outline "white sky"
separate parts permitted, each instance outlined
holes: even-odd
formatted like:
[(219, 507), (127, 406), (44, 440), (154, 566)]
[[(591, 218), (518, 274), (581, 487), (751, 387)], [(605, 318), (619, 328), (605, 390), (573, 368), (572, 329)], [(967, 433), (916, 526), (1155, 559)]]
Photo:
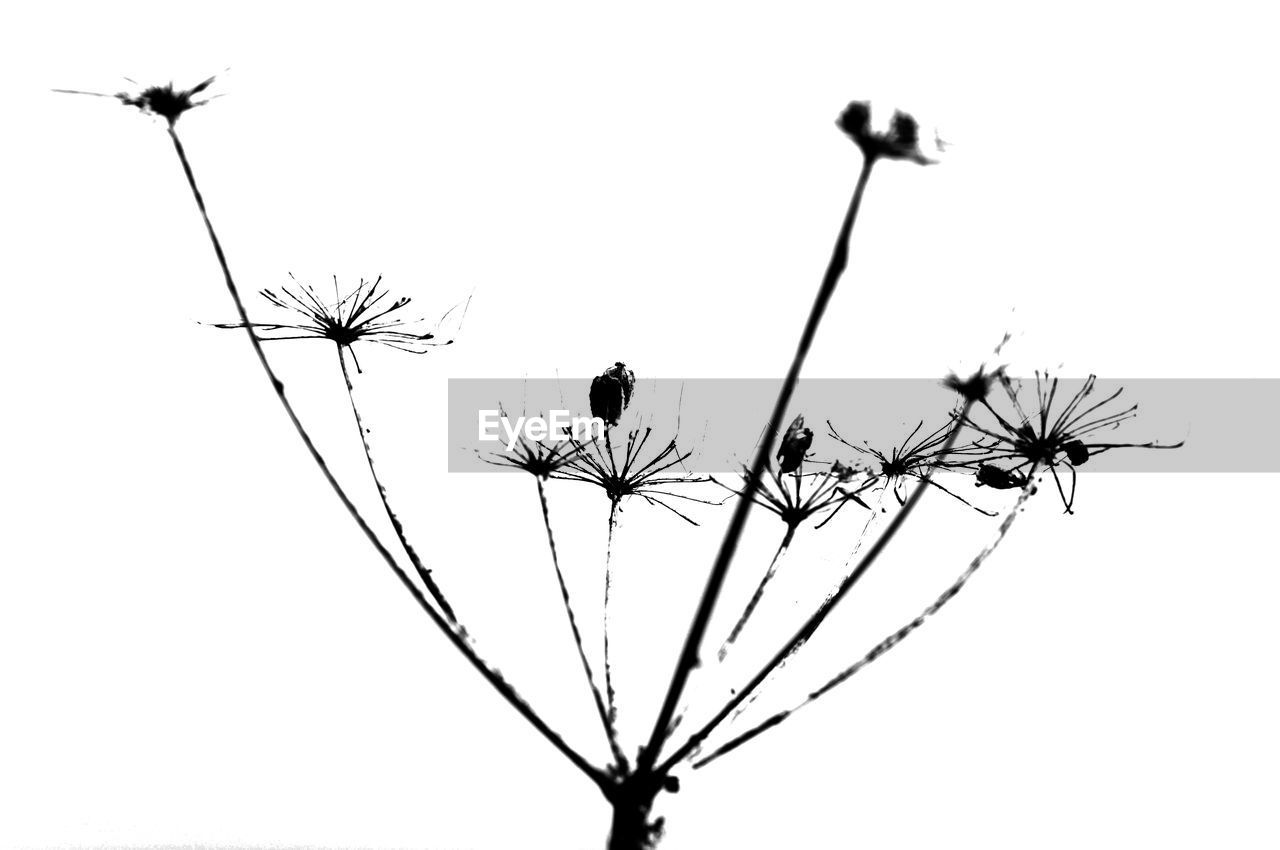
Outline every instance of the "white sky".
[[(241, 338), (194, 324), (233, 318), (214, 260), (161, 127), (110, 102), (50, 94), (52, 86), (117, 91), (121, 77), (188, 84), (229, 66), (217, 100), (180, 124), (237, 277), (246, 293), (287, 279), (377, 276), (433, 314), (476, 292), (459, 344), (427, 359), (369, 351), (362, 386), (389, 484), (416, 539), (489, 656), (592, 758), (604, 752), (562, 620), (530, 480), (445, 475), (442, 404), (447, 376), (586, 376), (621, 358), (645, 377), (766, 377), (783, 372), (859, 165), (856, 152), (831, 123), (852, 97), (910, 109), (955, 145), (940, 167), (879, 166), (855, 235), (854, 258), (810, 361), (807, 376), (929, 376), (977, 362), (1008, 329), (1015, 371), (1047, 366), (1114, 377), (1275, 377), (1277, 191), (1274, 27), (1264, 4), (1017, 4), (647, 5), (641, 14), (586, 4), (314, 5), (24, 4), (0, 34), (0, 84), (9, 115), (0, 160), (0, 214), (9, 269), (0, 574), (0, 846), (275, 845), (459, 848), (602, 847), (608, 816), (602, 798), (464, 665), (381, 566), (305, 457)], [(1040, 496), (985, 571), (939, 619), (820, 705), (685, 782), (664, 804), (670, 850), (701, 847), (1275, 847), (1276, 757), (1273, 476), (1087, 476), (1074, 518)], [(631, 740), (641, 738), (728, 512), (705, 512), (700, 530), (634, 505), (619, 532), (616, 638)], [(974, 514), (930, 498), (833, 630), (795, 670), (794, 694), (842, 666), (937, 595), (991, 532)], [(307, 343), (271, 349), (301, 409), (342, 478), (374, 509), (330, 351)], [(604, 497), (563, 485), (551, 493), (567, 566), (591, 594), (603, 544)], [(789, 562), (798, 578), (831, 569), (856, 525), (846, 516)], [(758, 516), (729, 597), (747, 595), (778, 530)]]

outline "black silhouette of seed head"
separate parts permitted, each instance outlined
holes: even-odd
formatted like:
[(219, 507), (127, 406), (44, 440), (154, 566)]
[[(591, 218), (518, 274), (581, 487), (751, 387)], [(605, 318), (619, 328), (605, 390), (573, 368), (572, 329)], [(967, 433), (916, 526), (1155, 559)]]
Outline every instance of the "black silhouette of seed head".
[(196, 101), (194, 97), (204, 92), (214, 81), (216, 77), (210, 77), (188, 89), (177, 89), (172, 82), (162, 85), (148, 87), (137, 93), (120, 92), (113, 95), (98, 92), (64, 89), (54, 89), (55, 92), (88, 95), (100, 97), (113, 97), (125, 105), (136, 108), (146, 113), (163, 117), (171, 128), (181, 116), (190, 110), (208, 103), (211, 98)]
[(412, 302), (409, 297), (390, 298), (380, 276), (371, 282), (362, 279), (356, 287), (345, 295), (341, 294), (336, 276), (333, 280), (333, 300), (329, 300), (308, 283), (299, 282), (289, 274), (293, 287), (284, 284), (277, 290), (263, 289), (260, 293), (271, 305), (298, 320), (287, 322), (245, 322), (217, 323), (214, 327), (226, 329), (251, 328), (261, 341), (320, 339), (327, 340), (354, 353), (352, 346), (357, 342), (374, 343), (406, 353), (424, 354), (436, 347), (451, 344), (452, 340), (437, 341), (433, 333), (422, 330), (423, 318), (403, 317), (401, 311)]

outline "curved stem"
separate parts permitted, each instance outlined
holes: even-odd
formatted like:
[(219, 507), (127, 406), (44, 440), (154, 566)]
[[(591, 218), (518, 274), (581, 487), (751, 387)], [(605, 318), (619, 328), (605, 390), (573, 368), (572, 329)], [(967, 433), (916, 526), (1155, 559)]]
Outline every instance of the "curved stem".
[(544, 481), (541, 476), (535, 476), (543, 518), (552, 559), (566, 614), (578, 654), (613, 755), (617, 765), (624, 772), (627, 768), (627, 761), (621, 749), (615, 728), (596, 682), (577, 623), (566, 582), (558, 560), (558, 554), (552, 530)]
[[(700, 746), (702, 742), (727, 716), (765, 681), (777, 667), (804, 645), (889, 544), (910, 515), (928, 487), (928, 480), (935, 471), (931, 469), (912, 490), (903, 507), (853, 570), (833, 593), (778, 652), (761, 669), (749, 683), (734, 694), (724, 707), (658, 768), (658, 773), (665, 775), (672, 767)], [(967, 401), (943, 448), (944, 453), (953, 446), (963, 426), (963, 420), (973, 402)]]
[(718, 658), (722, 663), (726, 657), (731, 646), (737, 639), (755, 610), (762, 598), (766, 588), (774, 576), (781, 560), (788, 548), (795, 534), (797, 526), (788, 523), (786, 531), (773, 557), (765, 574), (718, 653)]
[(356, 401), (353, 380), (347, 364), (343, 347), (340, 343), (336, 348), (349, 400), (369, 470), (385, 512), (401, 545), (428, 592), (451, 624), (458, 625), (456, 615), (431, 575), (431, 570), (426, 568), (408, 539), (402, 523), (390, 504), (387, 492), (376, 469), (368, 436), (368, 432)]
[(450, 626), (435, 609), (374, 532), (335, 477), (299, 419), (284, 390), (284, 385), (274, 372), (252, 327), (238, 289), (231, 274), (223, 249), (212, 224), (184, 148), (171, 124), (168, 132), (210, 239), (227, 287), (256, 356), (278, 399), (308, 452), (347, 511), (370, 543), (438, 629), (507, 702), (568, 759), (602, 789), (613, 787), (608, 778), (566, 743), (529, 705), (501, 675), (496, 669), (490, 667), (459, 632)]
[(820, 698), (882, 656), (921, 626), (957, 595), (967, 582), (1002, 542), (1021, 509), (1033, 491), (1033, 486), (1029, 483), (1022, 491), (1014, 506), (1005, 516), (994, 539), (975, 556), (964, 573), (918, 616), (883, 640), (859, 660), (826, 682), (793, 707), (773, 715), (715, 750), (710, 755), (693, 763), (695, 769), (703, 767), (783, 722), (796, 712)]
[(737, 503), (711, 571), (649, 739), (641, 754), (638, 767), (643, 773), (651, 770), (658, 759), (662, 746), (670, 734), (672, 719), (692, 670), (699, 664), (699, 655), (705, 633), (759, 487), (761, 478), (772, 452), (773, 442), (781, 426), (805, 360), (828, 304), (847, 265), (850, 237), (875, 160), (872, 156), (865, 158), (828, 265), (798, 343), (797, 348), (750, 468), (741, 497)]

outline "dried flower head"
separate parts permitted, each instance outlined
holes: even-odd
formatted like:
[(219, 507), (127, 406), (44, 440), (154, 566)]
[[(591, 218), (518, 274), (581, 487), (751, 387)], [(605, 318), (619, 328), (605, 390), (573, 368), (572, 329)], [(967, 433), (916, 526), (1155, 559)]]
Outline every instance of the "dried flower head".
[[(1136, 416), (1137, 404), (1108, 414), (1101, 411), (1122, 393), (1122, 388), (1098, 401), (1087, 403), (1095, 390), (1096, 376), (1090, 375), (1056, 415), (1052, 412), (1060, 380), (1037, 371), (1035, 375), (1036, 408), (1032, 414), (1027, 413), (1019, 398), (1019, 388), (1004, 373), (998, 376), (1016, 415), (1007, 418), (996, 411), (985, 398), (979, 403), (997, 420), (994, 426), (979, 425), (967, 416), (963, 423), (996, 442), (990, 454), (982, 460), (978, 471), (980, 484), (1001, 489), (1023, 486), (1039, 469), (1048, 468), (1055, 481), (1066, 512), (1072, 514), (1076, 485), (1076, 469), (1091, 457), (1116, 448), (1173, 449), (1184, 444), (1098, 442), (1093, 439), (1098, 433), (1115, 429), (1123, 422)], [(1058, 476), (1058, 467), (1065, 467), (1070, 475), (1069, 493)], [(1014, 466), (1004, 469), (989, 464), (996, 460), (1012, 461)]]
[(389, 292), (381, 287), (381, 275), (371, 283), (362, 279), (354, 290), (342, 297), (336, 277), (334, 281), (334, 301), (326, 302), (310, 284), (300, 283), (289, 274), (296, 287), (282, 286), (278, 290), (264, 289), (259, 293), (275, 307), (302, 317), (302, 321), (294, 323), (220, 323), (213, 326), (225, 329), (250, 328), (264, 341), (308, 339), (324, 339), (349, 350), (358, 341), (374, 343), (409, 353), (422, 354), (437, 346), (450, 344), (452, 340), (436, 342), (433, 333), (409, 330), (424, 323), (422, 318), (408, 319), (396, 315), (412, 301), (408, 296), (388, 301)]
[[(570, 440), (562, 440), (545, 442), (532, 440), (521, 430), (518, 440), (510, 451), (493, 452), (486, 456), (477, 451), (483, 461), (492, 465), (510, 467), (525, 471), (544, 481), (574, 462), (582, 446)], [(506, 417), (505, 410), (499, 405), (500, 416)]]
[(804, 426), (803, 415), (798, 415), (788, 428), (781, 441), (776, 457), (779, 462), (779, 472), (784, 473), (792, 473), (800, 468), (813, 441), (813, 432)]
[[(805, 474), (799, 468), (787, 472), (771, 464), (767, 465), (760, 484), (753, 495), (752, 500), (776, 515), (791, 529), (795, 529), (808, 520), (825, 512), (830, 511), (814, 528), (823, 528), (847, 503), (852, 502), (870, 510), (860, 494), (876, 484), (875, 476), (868, 476), (854, 485), (855, 480), (867, 471), (835, 460), (829, 468)], [(743, 468), (743, 487), (731, 487), (717, 480), (717, 484), (740, 496), (744, 493), (749, 470)]]
[(629, 406), (635, 385), (635, 376), (633, 371), (627, 368), (623, 362), (619, 361), (592, 380), (589, 392), (589, 402), (592, 415), (604, 421), (607, 426), (616, 426), (624, 410)]
[(995, 517), (995, 513), (979, 508), (936, 481), (931, 473), (939, 469), (964, 466), (967, 459), (986, 455), (990, 447), (978, 441), (965, 445), (953, 445), (948, 451), (945, 444), (954, 425), (951, 421), (923, 436), (917, 437), (923, 426), (923, 419), (899, 445), (892, 448), (888, 455), (865, 442), (858, 444), (844, 438), (828, 419), (829, 434), (832, 438), (858, 452), (873, 458), (878, 464), (877, 481), (892, 492), (899, 505), (905, 504), (904, 486), (908, 478), (931, 485), (985, 515)]
[(578, 451), (571, 462), (552, 477), (591, 483), (602, 488), (611, 502), (616, 506), (629, 496), (638, 496), (651, 504), (658, 504), (695, 526), (695, 521), (666, 502), (665, 499), (678, 499), (705, 504), (720, 504), (674, 492), (670, 488), (682, 485), (705, 482), (711, 478), (675, 472), (693, 452), (680, 453), (674, 438), (648, 460), (641, 459), (653, 428), (628, 432), (620, 462), (607, 430), (604, 439), (596, 439), (586, 444), (573, 441)]
[(865, 157), (873, 161), (881, 158), (906, 160), (921, 164), (932, 164), (932, 160), (926, 158), (920, 148), (918, 123), (914, 117), (901, 111), (895, 111), (887, 131), (876, 131), (871, 126), (871, 110), (869, 102), (854, 101), (847, 106), (836, 123), (861, 149)]
[(943, 386), (956, 392), (967, 402), (980, 403), (986, 399), (999, 377), (1003, 372), (1003, 367), (991, 372), (986, 372), (984, 367), (980, 367), (977, 371), (965, 379), (954, 373), (947, 376), (943, 381)]
[(216, 77), (210, 77), (188, 89), (177, 89), (172, 82), (162, 85), (148, 87), (136, 93), (119, 92), (113, 95), (96, 92), (62, 89), (54, 89), (58, 92), (104, 97), (113, 97), (125, 105), (139, 109), (148, 114), (157, 115), (166, 119), (171, 128), (185, 112), (209, 102), (212, 98), (194, 100), (195, 96), (203, 94), (214, 81)]

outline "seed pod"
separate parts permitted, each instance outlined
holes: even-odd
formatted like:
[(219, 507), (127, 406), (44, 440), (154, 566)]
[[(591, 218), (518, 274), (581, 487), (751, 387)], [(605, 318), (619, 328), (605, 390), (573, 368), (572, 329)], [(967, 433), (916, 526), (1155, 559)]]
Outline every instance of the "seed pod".
[(829, 474), (843, 484), (854, 478), (857, 472), (857, 468), (852, 466), (847, 465), (839, 461), (835, 461)]
[(1065, 443), (1064, 447), (1069, 461), (1073, 466), (1079, 466), (1087, 462), (1090, 456), (1089, 450), (1081, 441), (1076, 440)]
[(977, 467), (976, 475), (978, 484), (1001, 490), (1020, 488), (1026, 484), (1026, 478), (1020, 473), (1004, 470), (991, 464), (982, 464)]
[(805, 456), (813, 441), (813, 432), (804, 426), (803, 416), (799, 415), (793, 422), (782, 439), (777, 455), (780, 470), (783, 474), (793, 472), (799, 468)]
[(624, 363), (619, 361), (592, 380), (589, 392), (589, 402), (592, 416), (599, 418), (608, 426), (616, 426), (622, 413), (630, 403), (635, 383), (634, 373), (626, 367)]
[(866, 102), (856, 101), (849, 103), (838, 119), (837, 123), (840, 128), (856, 142), (861, 145), (869, 135), (870, 117), (870, 105)]

